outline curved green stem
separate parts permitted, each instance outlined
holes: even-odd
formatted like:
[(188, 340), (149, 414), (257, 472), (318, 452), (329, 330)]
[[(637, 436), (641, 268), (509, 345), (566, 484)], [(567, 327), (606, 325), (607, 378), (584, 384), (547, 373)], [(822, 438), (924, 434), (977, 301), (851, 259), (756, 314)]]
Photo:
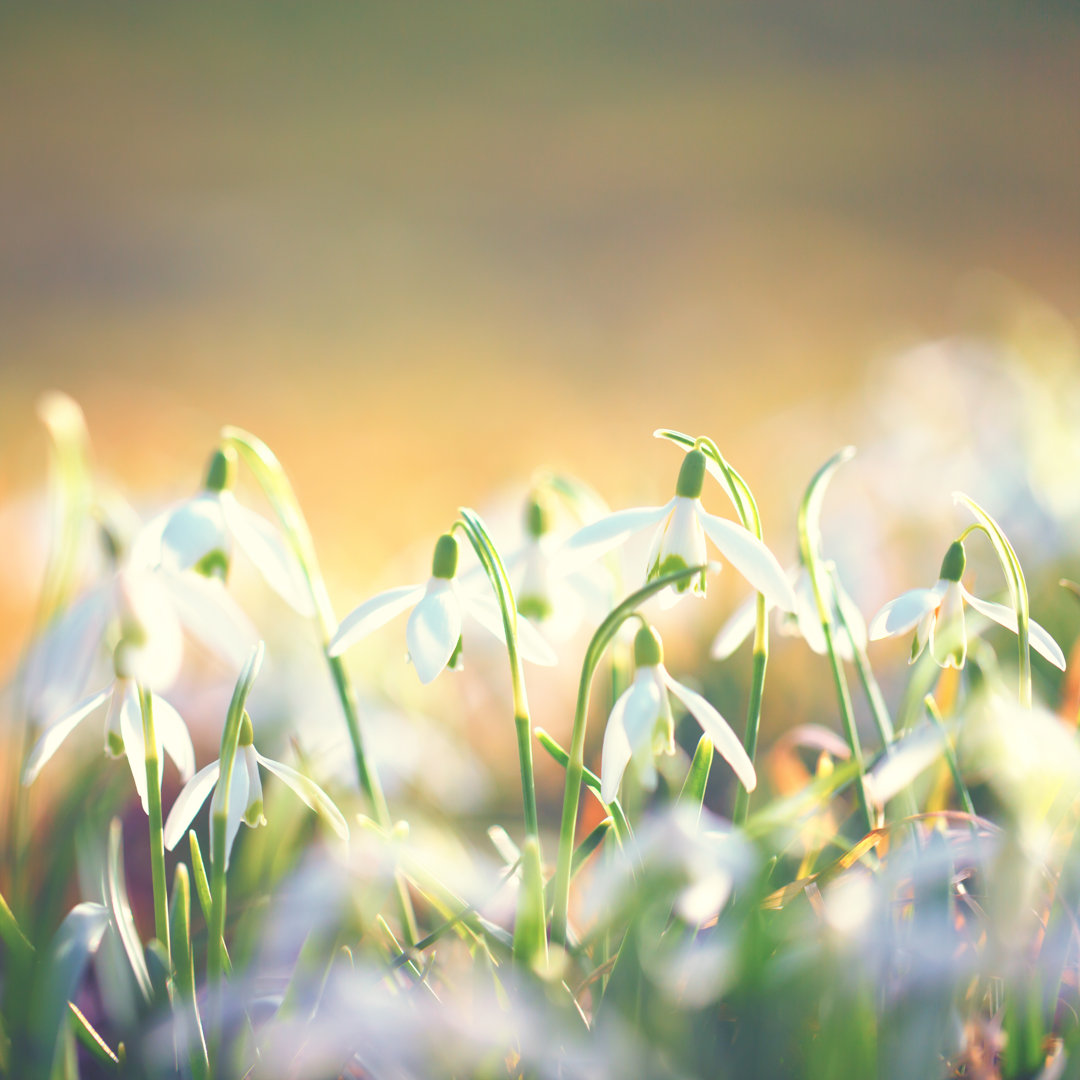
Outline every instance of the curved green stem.
[[(375, 819), (384, 831), (390, 832), (393, 822), (377, 771), (365, 748), (356, 694), (342, 659), (329, 654), (329, 643), (338, 625), (318, 561), (310, 531), (288, 477), (273, 451), (257, 437), (237, 427), (225, 427), (221, 434), (222, 440), (235, 448), (251, 469), (273, 509), (299, 564), (314, 605), (323, 651), (345, 719), (360, 787), (368, 801)], [(407, 887), (399, 875), (396, 884), (396, 892), (406, 941), (411, 945), (417, 936), (415, 916)]]
[(584, 746), (592, 678), (608, 646), (621, 626), (644, 601), (664, 588), (690, 579), (704, 570), (702, 565), (679, 570), (657, 578), (622, 601), (605, 619), (595, 633), (586, 651), (579, 686), (567, 768), (554, 888), (551, 939), (553, 943), (565, 946), (569, 895), (576, 824), (584, 766)]
[(459, 511), (460, 519), (454, 524), (466, 534), (493, 588), (501, 613), (511, 676), (513, 701), (518, 747), (526, 834), (539, 840), (539, 831), (533, 766), (531, 722), (523, 669), (518, 647), (517, 612), (511, 585), (500, 556), (481, 518), (472, 509), (461, 507)]
[(155, 935), (163, 946), (171, 968), (171, 948), (169, 927), (168, 904), (163, 838), (163, 821), (158, 747), (153, 716), (152, 693), (141, 686), (138, 690), (142, 716), (145, 751), (145, 768), (148, 799), (150, 854), (155, 920)]
[[(704, 452), (711, 466), (709, 470), (725, 488), (735, 508), (741, 524), (763, 543), (763, 532), (760, 514), (756, 501), (746, 481), (725, 459), (714, 442), (708, 437), (692, 438), (682, 433), (668, 429), (658, 429), (654, 435), (672, 442), (687, 450), (698, 448)], [(759, 593), (756, 606), (752, 675), (743, 743), (751, 762), (755, 761), (768, 656), (768, 612), (764, 596)], [(737, 790), (732, 821), (739, 826), (746, 821), (749, 808), (749, 792), (740, 784)]]
[[(1030, 709), (1032, 702), (1031, 667), (1029, 640), (1030, 609), (1028, 592), (1022, 569), (1014, 549), (996, 521), (971, 498), (960, 492), (954, 492), (954, 501), (961, 503), (970, 510), (990, 540), (1004, 572), (1009, 587), (1010, 595), (1017, 618), (1017, 630), (1019, 654), (1019, 698), (1022, 705)], [(970, 526), (962, 536), (966, 536), (976, 526)]]

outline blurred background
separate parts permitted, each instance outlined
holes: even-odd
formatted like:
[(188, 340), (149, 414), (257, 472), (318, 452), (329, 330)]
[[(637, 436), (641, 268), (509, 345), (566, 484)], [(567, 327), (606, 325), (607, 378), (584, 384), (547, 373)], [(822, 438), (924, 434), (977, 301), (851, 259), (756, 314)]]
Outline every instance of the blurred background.
[[(0, 537), (5, 545), (2, 658), (9, 671), (34, 600), (35, 501), (44, 477), (45, 445), (32, 405), (44, 389), (63, 388), (84, 406), (101, 472), (150, 505), (194, 490), (221, 424), (247, 426), (276, 448), (296, 484), (343, 611), (375, 585), (411, 579), (460, 503), (487, 506), (543, 465), (571, 470), (619, 507), (668, 499), (678, 458), (648, 437), (658, 425), (711, 435), (758, 491), (780, 561), (792, 555), (795, 501), (815, 467), (840, 445), (856, 442), (862, 454), (830, 495), (826, 539), (867, 614), (901, 587), (930, 583), (958, 520), (948, 493), (962, 486), (1026, 539), (1021, 557), (1067, 559), (1080, 508), (1076, 320), (1080, 305), (1080, 16), (1073, 2), (870, 5), (785, 2), (766, 5), (231, 5), (227, 8), (5, 5), (0, 18), (0, 199), (5, 210), (0, 253)], [(387, 565), (414, 541), (425, 550), (406, 578), (384, 581)], [(902, 564), (929, 523), (930, 551)]]

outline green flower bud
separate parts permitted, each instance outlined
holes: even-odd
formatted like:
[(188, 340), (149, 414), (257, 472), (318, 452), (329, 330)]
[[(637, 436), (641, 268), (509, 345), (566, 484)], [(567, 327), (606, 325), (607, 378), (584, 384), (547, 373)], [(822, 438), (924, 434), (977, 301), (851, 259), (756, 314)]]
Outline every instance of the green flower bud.
[(966, 567), (966, 555), (962, 542), (954, 541), (950, 546), (942, 562), (939, 577), (943, 580), (953, 582), (960, 582)]
[(458, 561), (458, 543), (451, 534), (447, 533), (439, 537), (436, 544), (432, 564), (432, 575), (437, 578), (446, 579), (453, 579), (456, 573)]
[(216, 450), (210, 459), (205, 476), (204, 487), (206, 491), (217, 492), (232, 490), (235, 485), (237, 462), (235, 451), (230, 447), (226, 446)]
[(526, 505), (525, 524), (527, 534), (537, 540), (551, 530), (551, 512), (550, 505), (538, 495), (534, 495)]
[(686, 454), (677, 479), (676, 496), (691, 498), (699, 498), (702, 492), (706, 470), (706, 456), (701, 450), (693, 449)]
[(657, 666), (663, 662), (663, 649), (661, 639), (654, 629), (648, 625), (643, 625), (634, 638), (634, 660), (637, 667)]
[(249, 715), (246, 711), (243, 713), (237, 746), (241, 747), (253, 745), (254, 738), (253, 733), (253, 726)]

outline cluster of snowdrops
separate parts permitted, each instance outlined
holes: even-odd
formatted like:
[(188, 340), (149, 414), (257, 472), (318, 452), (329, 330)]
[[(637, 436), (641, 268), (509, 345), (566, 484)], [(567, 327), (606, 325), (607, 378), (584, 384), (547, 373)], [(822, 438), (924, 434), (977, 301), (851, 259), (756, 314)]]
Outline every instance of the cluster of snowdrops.
[[(842, 449), (813, 476), (798, 512), (798, 564), (784, 569), (767, 545), (752, 489), (709, 438), (657, 431), (683, 453), (668, 503), (611, 512), (578, 480), (543, 473), (525, 499), (525, 543), (506, 551), (468, 508), (435, 540), (428, 580), (380, 592), (338, 621), (303, 514), (283, 469), (267, 445), (240, 429), (225, 428), (198, 492), (142, 524), (120, 523), (95, 485), (78, 407), (58, 395), (43, 410), (54, 445), (55, 534), (36, 634), (17, 676), (23, 740), (0, 925), (4, 950), (0, 1076), (416, 1076), (1061, 1075), (1076, 1042), (1074, 795), (1080, 760), (1069, 729), (1034, 701), (1031, 652), (1064, 671), (1064, 652), (1032, 615), (1018, 555), (992, 516), (966, 495), (956, 497), (970, 524), (944, 547), (938, 579), (888, 602), (867, 625), (822, 549), (820, 522), (826, 485), (854, 451)], [(403, 615), (408, 660), (423, 684), (463, 665), (463, 628), (473, 621), (502, 644), (511, 679), (504, 713), (517, 734), (521, 822), (489, 830), (498, 872), (467, 896), (424, 857), (383, 787), (348, 662), (370, 635), (401, 633), (391, 622)], [(101, 860), (79, 874), (83, 898), (57, 926), (42, 919), (26, 807), (31, 784), (63, 762), (71, 735), (85, 723), (103, 724), (105, 757), (125, 759), (146, 823), (138, 846), (152, 893), (153, 935), (139, 933), (128, 890), (120, 819), (100, 829)], [(260, 715), (247, 707), (266, 649), (228, 586), (234, 562), (244, 560), (318, 634), (341, 728), (351, 745), (355, 782), (339, 790), (311, 776), (299, 741), (292, 765), (261, 753)], [(711, 655), (735, 665), (740, 644), (752, 637), (744, 719), (726, 721), (693, 676), (669, 673), (660, 634), (646, 613), (705, 596), (711, 574), (725, 563), (747, 580), (753, 595), (721, 628)], [(751, 801), (762, 765), (758, 742), (773, 613), (827, 663), (836, 692), (836, 713), (786, 733), (781, 741), (800, 782)], [(236, 675), (216, 760), (200, 765), (185, 720), (169, 700), (190, 640)], [(531, 723), (527, 687), (558, 661), (552, 643), (593, 609), (599, 591), (607, 613), (592, 627), (566, 746)], [(894, 717), (873, 672), (867, 640), (912, 635), (910, 692)], [(974, 596), (964, 585), (968, 546), (977, 541), (997, 557), (1006, 604)], [(229, 866), (242, 826), (266, 826), (278, 811), (290, 822), (255, 868)], [(544, 820), (534, 782), (534, 753), (549, 754), (565, 771), (561, 818)], [(737, 791), (728, 821), (705, 806), (715, 757)], [(101, 547), (101, 571), (88, 587), (74, 566), (87, 530)], [(619, 545), (651, 529), (646, 563), (623, 574)], [(259, 512), (235, 496), (238, 469), (249, 469), (266, 498)], [(1016, 635), (1006, 663), (978, 636), (987, 626)], [(604, 723), (598, 775), (586, 766), (589, 721)], [(862, 688), (874, 737), (857, 724), (849, 674)], [(166, 755), (184, 784), (169, 806), (162, 799)], [(83, 762), (85, 799), (104, 763)], [(583, 798), (600, 804), (585, 828)]]

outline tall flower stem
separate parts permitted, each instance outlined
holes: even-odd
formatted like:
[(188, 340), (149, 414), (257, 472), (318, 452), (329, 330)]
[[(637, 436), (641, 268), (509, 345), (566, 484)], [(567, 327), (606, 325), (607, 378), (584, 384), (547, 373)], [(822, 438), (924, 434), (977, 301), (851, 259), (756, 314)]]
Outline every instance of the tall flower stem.
[(522, 790), (525, 833), (539, 842), (539, 832), (533, 764), (531, 720), (517, 638), (517, 612), (511, 586), (501, 559), (479, 515), (467, 508), (459, 508), (460, 519), (456, 524), (467, 536), (491, 583), (502, 616), (511, 676), (514, 714)]
[(592, 680), (607, 648), (623, 623), (632, 616), (643, 602), (669, 585), (677, 584), (703, 572), (704, 566), (695, 566), (676, 571), (657, 578), (622, 601), (605, 619), (595, 633), (586, 651), (580, 679), (567, 767), (554, 887), (551, 942), (565, 946), (576, 823), (584, 770), (584, 748)]
[[(369, 803), (374, 819), (387, 835), (394, 825), (377, 770), (366, 752), (356, 693), (342, 659), (329, 654), (329, 643), (338, 625), (318, 561), (310, 531), (288, 476), (273, 451), (257, 437), (236, 427), (225, 427), (222, 432), (222, 440), (237, 451), (251, 469), (272, 507), (298, 561), (313, 602), (323, 651), (345, 719), (360, 787)], [(417, 938), (416, 920), (407, 887), (399, 874), (396, 880), (396, 893), (406, 942), (411, 945)]]
[(262, 661), (264, 646), (259, 642), (238, 679), (230, 704), (221, 739), (219, 776), (211, 806), (211, 879), (210, 883), (211, 901), (207, 949), (207, 975), (211, 993), (210, 1043), (213, 1057), (218, 1045), (221, 1029), (224, 956), (224, 934), (226, 907), (227, 828), (231, 780), (246, 703)]
[(873, 816), (865, 787), (865, 765), (846, 678), (836, 646), (830, 604), (826, 598), (825, 587), (832, 588), (823, 579), (823, 570), (819, 553), (821, 541), (820, 530), (820, 514), (826, 486), (835, 470), (854, 455), (854, 448), (846, 447), (831, 457), (815, 474), (800, 505), (798, 523), (800, 554), (810, 576), (817, 612), (821, 623), (844, 730), (858, 773), (858, 793), (867, 833), (874, 828)]
[[(763, 543), (763, 531), (759, 510), (749, 486), (739, 473), (728, 463), (712, 440), (705, 437), (695, 439), (682, 433), (666, 429), (658, 429), (653, 435), (666, 439), (687, 450), (700, 449), (708, 459), (707, 470), (725, 487), (742, 525)], [(746, 726), (743, 743), (751, 762), (755, 762), (768, 657), (768, 612), (764, 596), (759, 593), (755, 610), (755, 626), (750, 694), (748, 700)], [(732, 821), (738, 825), (745, 823), (749, 807), (749, 792), (740, 784), (737, 791)]]
[(159, 755), (153, 715), (152, 693), (141, 686), (139, 692), (145, 748), (145, 763), (148, 803), (151, 871), (155, 918), (155, 935), (164, 947), (171, 966), (171, 949), (169, 927), (168, 902), (163, 838), (163, 821)]
[(983, 531), (991, 542), (1005, 575), (1017, 621), (1017, 631), (1019, 655), (1019, 698), (1021, 705), (1030, 709), (1032, 702), (1031, 664), (1029, 640), (1030, 607), (1028, 590), (1019, 560), (1013, 547), (995, 520), (973, 500), (963, 493), (953, 492), (954, 501), (965, 506), (976, 519), (977, 524), (964, 531), (961, 540), (977, 528)]

